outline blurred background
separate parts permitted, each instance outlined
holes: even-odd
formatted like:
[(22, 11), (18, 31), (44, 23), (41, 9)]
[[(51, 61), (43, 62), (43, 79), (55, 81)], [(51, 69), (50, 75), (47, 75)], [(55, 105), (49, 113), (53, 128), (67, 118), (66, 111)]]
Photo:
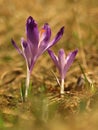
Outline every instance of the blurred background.
[[(22, 1), (16, 0), (0, 0), (0, 104), (1, 112), (14, 115), (13, 112), (9, 112), (12, 108), (18, 101), (19, 106), (19, 99), (19, 85), (22, 79), (25, 78), (26, 74), (25, 67), (26, 69), (25, 63), (21, 56), (17, 52), (10, 42), (12, 37), (17, 43), (20, 47), (20, 41), (21, 37), (26, 37), (25, 32), (25, 28), (26, 20), (30, 15), (38, 22), (39, 31), (45, 22), (49, 23), (52, 31), (52, 39), (59, 29), (63, 26), (65, 26), (65, 32), (62, 38), (57, 45), (52, 48), (57, 52), (61, 47), (65, 50), (66, 54), (67, 53), (76, 48), (78, 48), (79, 52), (77, 56), (77, 60), (79, 61), (88, 77), (93, 81), (95, 87), (98, 88), (98, 0), (20, 0)], [(67, 124), (63, 126), (62, 122), (57, 120), (53, 125), (52, 121), (50, 128), (44, 127), (52, 130), (71, 130), (72, 128), (76, 130), (86, 129), (93, 130), (98, 130), (98, 126), (97, 123), (98, 119), (97, 115), (98, 111), (94, 109), (86, 117), (86, 114), (79, 116), (80, 118), (73, 116), (73, 122), (70, 118), (67, 123)], [(37, 62), (32, 75), (32, 82), (38, 86), (43, 83), (50, 86), (54, 85), (54, 81), (49, 82), (51, 79), (51, 74), (49, 74), (49, 68), (54, 67), (51, 62), (48, 66), (47, 63), (51, 61), (49, 57), (46, 53), (39, 58), (39, 62)], [(68, 77), (66, 80), (66, 84), (75, 83), (77, 79), (82, 73), (79, 67), (76, 61), (68, 73)], [(94, 99), (92, 104), (96, 103), (95, 108), (97, 108), (96, 100), (98, 99), (98, 95), (94, 95)], [(92, 95), (89, 95), (86, 103), (89, 103), (89, 101), (92, 101)], [(28, 126), (31, 128), (33, 124), (29, 123), (24, 129), (24, 130), (28, 128)], [(56, 125), (59, 121), (60, 128), (57, 129)], [(4, 119), (10, 122), (7, 117), (4, 116)], [(82, 106), (84, 106), (85, 102), (83, 99)], [(8, 127), (10, 127), (10, 123), (7, 123)], [(8, 106), (9, 110), (5, 110)], [(2, 121), (0, 118), (0, 122), (2, 125)], [(26, 121), (20, 121), (23, 123)], [(1, 130), (3, 128), (0, 126)], [(22, 128), (20, 126), (19, 130)], [(86, 96), (90, 94), (85, 95)], [(16, 120), (16, 114), (15, 117)], [(9, 106), (10, 103), (10, 108)]]
[[(11, 54), (6, 54), (6, 57), (4, 51), (7, 47), (7, 50), (11, 48), (12, 51), (14, 51), (10, 41), (11, 38), (13, 38), (18, 42), (16, 43), (20, 43), (20, 39), (21, 37), (25, 37), (25, 25), (27, 17), (31, 15), (38, 23), (39, 29), (39, 31), (41, 27), (45, 22), (49, 23), (50, 27), (51, 27), (53, 36), (54, 36), (61, 26), (65, 26), (65, 31), (64, 35), (59, 44), (54, 48), (57, 48), (64, 47), (66, 51), (70, 49), (78, 48), (82, 48), (80, 51), (80, 56), (82, 60), (84, 66), (87, 67), (89, 61), (94, 60), (94, 64), (96, 62), (94, 58), (91, 58), (97, 54), (95, 54), (98, 49), (98, 30), (98, 4), (97, 0), (60, 0), (62, 1), (56, 0), (49, 1), (47, 0), (29, 0), (27, 1), (21, 0), (21, 2), (16, 0), (0, 0), (0, 52), (4, 53), (5, 59), (10, 59), (8, 56)], [(87, 54), (85, 59), (85, 53)], [(1, 58), (3, 54), (0, 56)], [(8, 53), (10, 52), (5, 52)]]

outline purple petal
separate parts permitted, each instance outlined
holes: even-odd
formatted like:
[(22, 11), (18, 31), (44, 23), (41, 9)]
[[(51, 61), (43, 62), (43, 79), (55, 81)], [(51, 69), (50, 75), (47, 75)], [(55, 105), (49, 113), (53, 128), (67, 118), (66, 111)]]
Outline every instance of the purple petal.
[(21, 49), (17, 46), (16, 42), (12, 39), (11, 40), (11, 41), (14, 47), (15, 47), (19, 54), (21, 54), (23, 57), (23, 53)]
[(26, 49), (28, 45), (26, 41), (22, 38), (21, 41), (21, 43), (24, 49)]
[(35, 63), (37, 59), (37, 49), (36, 48), (32, 48), (31, 42), (30, 44), (29, 41), (27, 43), (22, 37), (21, 42), (21, 43), (23, 50), (25, 56), (24, 56), (26, 60), (26, 62), (28, 66), (30, 73), (31, 73)]
[(47, 48), (49, 48), (58, 42), (61, 38), (64, 32), (64, 27), (62, 27), (56, 35), (54, 39), (48, 44)]
[(48, 52), (53, 61), (57, 67), (59, 67), (58, 63), (58, 59), (56, 55), (54, 54), (52, 50), (49, 49)]
[(27, 41), (30, 41), (34, 46), (38, 46), (39, 38), (39, 33), (37, 24), (31, 16), (29, 17), (28, 17), (26, 25), (26, 31), (27, 37)]
[[(57, 43), (58, 39), (59, 41), (62, 36), (64, 31), (64, 27), (62, 27), (59, 32), (58, 32), (56, 36), (52, 41), (53, 42), (48, 42), (43, 40), (40, 44), (39, 47), (38, 56), (42, 54), (43, 52), (47, 50), (56, 43)], [(47, 30), (48, 34), (47, 37), (50, 38), (50, 34), (51, 35), (49, 30), (50, 30), (48, 26), (48, 32)], [(45, 24), (45, 26), (46, 26), (46, 25)]]
[(45, 31), (45, 35), (46, 33), (44, 40), (46, 42), (48, 42), (50, 40), (51, 34), (51, 30), (47, 22), (46, 24), (45, 22), (43, 30), (44, 28)]
[(43, 25), (45, 26), (41, 29), (39, 37), (40, 38), (39, 41), (39, 45), (38, 45), (41, 55), (44, 51), (44, 50), (47, 46), (51, 36), (51, 30), (48, 24), (47, 23)]
[(64, 49), (60, 49), (58, 54), (59, 66), (59, 70), (61, 77), (64, 77), (64, 73), (65, 61), (65, 54)]
[(64, 49), (60, 49), (58, 53), (58, 57), (60, 65), (64, 66), (65, 64), (65, 54)]
[(47, 23), (43, 25), (45, 26), (42, 28), (40, 32), (40, 36), (38, 37), (40, 37), (39, 41), (38, 50), (37, 56), (40, 56), (45, 50), (46, 52), (46, 49), (48, 45), (51, 35), (51, 30), (48, 24)]
[(29, 68), (30, 70), (31, 65), (32, 55), (31, 51), (29, 47), (29, 45), (22, 37), (21, 41), (22, 49), (23, 49), (24, 57), (26, 61)]
[(64, 69), (64, 73), (66, 76), (66, 73), (72, 64), (74, 60), (77, 53), (78, 53), (78, 49), (75, 50), (68, 55), (66, 59), (66, 63)]

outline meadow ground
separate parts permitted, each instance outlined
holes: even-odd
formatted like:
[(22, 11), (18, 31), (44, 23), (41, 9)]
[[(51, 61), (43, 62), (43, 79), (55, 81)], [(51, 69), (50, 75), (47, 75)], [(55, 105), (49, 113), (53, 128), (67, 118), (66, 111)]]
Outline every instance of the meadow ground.
[[(21, 0), (22, 1), (14, 0), (0, 0), (0, 130), (12, 130), (16, 129), (21, 130), (21, 129), (25, 130), (29, 129), (40, 130), (82, 130), (80, 129), (88, 130), (97, 130), (98, 128), (98, 89), (98, 25), (98, 0), (49, 0), (31, 0), (27, 1)], [(50, 58), (47, 52), (40, 57), (36, 63), (31, 76), (31, 89), (30, 96), (26, 102), (22, 102), (20, 90), (22, 83), (26, 77), (26, 67), (24, 59), (19, 55), (11, 43), (11, 38), (14, 38), (17, 42), (19, 46), (21, 37), (25, 37), (25, 25), (27, 17), (31, 15), (38, 23), (39, 31), (42, 25), (47, 22), (50, 26), (52, 30), (52, 38), (56, 33), (60, 27), (65, 26), (65, 31), (63, 36), (59, 43), (55, 45), (52, 49), (57, 53), (60, 48), (64, 48), (64, 49), (67, 54), (76, 48), (80, 49), (77, 56), (75, 60), (68, 72), (65, 81), (65, 94), (62, 98), (59, 93), (60, 88), (56, 81), (53, 71), (58, 78), (59, 78), (58, 72)]]

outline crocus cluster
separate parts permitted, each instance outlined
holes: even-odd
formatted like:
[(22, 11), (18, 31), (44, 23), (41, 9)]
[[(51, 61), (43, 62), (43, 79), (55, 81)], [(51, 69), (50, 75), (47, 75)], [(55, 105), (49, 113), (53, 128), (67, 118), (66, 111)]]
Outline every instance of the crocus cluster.
[(30, 16), (31, 17), (28, 17), (26, 24), (26, 36), (27, 36), (26, 40), (23, 38), (21, 38), (21, 44), (22, 48), (21, 50), (13, 39), (12, 38), (12, 43), (19, 53), (20, 54), (23, 56), (26, 62), (27, 70), (26, 87), (25, 95), (27, 98), (28, 92), (28, 91), (30, 80), (30, 76), (34, 66), (36, 62), (39, 57), (40, 56), (51, 47), (57, 43), (61, 38), (63, 34), (64, 30), (64, 27), (61, 28), (53, 39), (50, 41), (51, 34), (51, 30), (48, 24), (49, 23), (45, 23), (43, 27), (42, 27), (40, 31), (38, 30), (38, 26), (36, 21)]
[(26, 98), (28, 94), (28, 90), (30, 81), (30, 76), (34, 66), (36, 62), (39, 57), (40, 56), (46, 51), (48, 51), (49, 54), (59, 71), (60, 77), (60, 88), (61, 86), (60, 93), (63, 94), (64, 94), (64, 80), (66, 76), (66, 73), (70, 67), (73, 62), (78, 51), (78, 49), (75, 50), (68, 54), (68, 56), (65, 55), (64, 49), (60, 49), (58, 53), (58, 56), (56, 56), (52, 50), (49, 49), (58, 42), (61, 38), (64, 32), (64, 27), (61, 28), (53, 39), (50, 41), (51, 34), (51, 30), (48, 24), (49, 23), (45, 23), (39, 32), (38, 27), (38, 26), (36, 21), (30, 16), (31, 17), (28, 17), (26, 24), (26, 40), (23, 38), (21, 38), (21, 45), (22, 49), (21, 50), (13, 39), (12, 38), (12, 43), (19, 53), (20, 54), (22, 55), (26, 62), (27, 70), (26, 86), (25, 92), (25, 96)]

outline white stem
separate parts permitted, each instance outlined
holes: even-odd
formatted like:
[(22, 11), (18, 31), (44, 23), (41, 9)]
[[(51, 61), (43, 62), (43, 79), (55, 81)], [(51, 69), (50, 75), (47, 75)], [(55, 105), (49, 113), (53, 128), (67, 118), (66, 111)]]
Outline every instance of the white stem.
[(25, 97), (29, 96), (28, 95), (28, 91), (30, 82), (30, 72), (28, 66), (27, 67), (27, 75), (26, 80), (26, 84)]
[(61, 79), (61, 87), (60, 94), (64, 94), (64, 79)]

